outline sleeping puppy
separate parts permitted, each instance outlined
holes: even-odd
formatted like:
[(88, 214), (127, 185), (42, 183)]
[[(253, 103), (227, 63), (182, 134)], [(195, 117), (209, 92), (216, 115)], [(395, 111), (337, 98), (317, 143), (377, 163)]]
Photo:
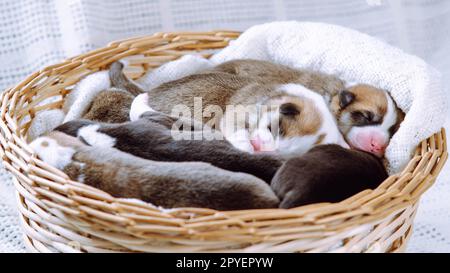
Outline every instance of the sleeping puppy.
[(280, 208), (290, 208), (314, 203), (327, 202), (339, 202), (365, 189), (374, 189), (388, 177), (387, 173), (380, 160), (375, 156), (369, 153), (361, 151), (345, 149), (337, 145), (322, 145), (313, 148), (307, 153), (302, 156), (289, 159), (283, 164), (274, 177), (271, 183), (272, 188), (281, 201)]
[(301, 69), (295, 69), (265, 61), (255, 60), (233, 60), (217, 66), (213, 70), (251, 78), (261, 83), (296, 83), (301, 84), (325, 97), (329, 103), (329, 107), (336, 119), (341, 132), (350, 146), (382, 157), (391, 137), (398, 129), (404, 118), (404, 114), (398, 107), (387, 91), (364, 84), (358, 84), (346, 88), (344, 82), (333, 76), (317, 72)]
[[(69, 122), (59, 126), (55, 130), (77, 137), (85, 143), (92, 146), (111, 147), (149, 160), (181, 162), (188, 161), (203, 161), (226, 170), (251, 174), (269, 183), (277, 170), (282, 165), (282, 159), (273, 154), (265, 153), (251, 154), (238, 150), (225, 140), (175, 140), (172, 135), (174, 126), (178, 120), (165, 114), (154, 112), (146, 112), (139, 120), (122, 124), (101, 124), (86, 120), (78, 120)], [(195, 128), (182, 128), (191, 130)]]
[(279, 201), (270, 188), (266, 183), (248, 174), (238, 173), (223, 170), (206, 163), (196, 162), (172, 163), (147, 160), (125, 153), (110, 147), (87, 146), (78, 139), (59, 132), (53, 132), (48, 135), (37, 139), (30, 144), (32, 148), (43, 161), (63, 171), (72, 179), (103, 190), (116, 197), (129, 198), (136, 198), (165, 208), (184, 207), (202, 207), (220, 210), (233, 210), (277, 207)]
[(332, 98), (330, 108), (337, 120), (339, 127), (345, 138), (351, 147), (371, 153), (379, 157), (383, 156), (391, 138), (398, 129), (405, 115), (396, 105), (394, 101), (387, 92), (369, 85), (359, 84), (342, 91), (336, 96)]

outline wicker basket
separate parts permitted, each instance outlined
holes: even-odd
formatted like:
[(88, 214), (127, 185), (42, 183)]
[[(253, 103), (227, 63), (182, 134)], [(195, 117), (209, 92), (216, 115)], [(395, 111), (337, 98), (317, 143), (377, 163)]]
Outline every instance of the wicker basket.
[[(35, 73), (13, 88), (1, 94), (0, 151), (4, 166), (13, 174), (26, 244), (31, 251), (42, 252), (94, 252), (127, 251), (162, 252), (334, 252), (395, 252), (402, 251), (412, 231), (412, 224), (420, 196), (432, 185), (446, 160), (447, 156), (445, 132), (441, 131), (421, 143), (413, 158), (403, 172), (390, 177), (375, 190), (366, 190), (342, 202), (317, 204), (287, 210), (279, 209), (251, 210), (225, 212), (202, 208), (184, 208), (164, 210), (137, 200), (115, 198), (97, 189), (69, 180), (65, 174), (39, 160), (27, 144), (27, 132), (37, 112), (48, 109), (61, 108), (65, 98), (75, 83), (88, 74), (107, 68), (114, 61), (132, 55), (140, 55), (131, 60), (131, 67), (125, 72), (135, 79), (148, 70), (186, 54), (196, 51), (208, 56), (215, 50), (225, 47), (229, 41), (238, 37), (240, 33), (229, 31), (215, 31), (198, 33), (158, 33), (151, 36), (135, 38), (111, 43), (106, 47), (73, 58)], [(50, 97), (59, 97), (58, 101), (43, 106), (41, 102)]]

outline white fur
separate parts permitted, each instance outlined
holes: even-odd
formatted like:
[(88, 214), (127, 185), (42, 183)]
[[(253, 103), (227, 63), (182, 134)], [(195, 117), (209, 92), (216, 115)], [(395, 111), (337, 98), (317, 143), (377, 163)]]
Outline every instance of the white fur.
[(135, 121), (139, 119), (142, 114), (146, 112), (155, 112), (155, 110), (148, 105), (148, 93), (144, 93), (139, 95), (133, 100), (130, 110), (130, 119), (131, 121)]
[[(323, 97), (301, 85), (297, 84), (285, 84), (280, 86), (279, 90), (286, 93), (290, 95), (307, 98), (313, 101), (316, 107), (320, 112), (322, 116), (322, 123), (320, 128), (316, 134), (317, 137), (322, 134), (326, 135), (321, 144), (337, 144), (345, 148), (349, 148), (338, 128), (337, 124), (334, 117), (330, 111)], [(297, 140), (293, 143), (299, 143)]]
[(310, 136), (306, 136), (287, 138), (283, 138), (278, 141), (278, 146), (280, 151), (282, 151), (282, 154), (287, 155), (301, 155), (307, 152), (313, 147), (315, 142), (317, 141), (318, 137), (317, 135), (308, 135)]
[(234, 146), (238, 149), (239, 149), (246, 152), (253, 153), (254, 149), (251, 143), (250, 142), (250, 137), (249, 132), (245, 129), (240, 129), (226, 135), (224, 134), (226, 139)]
[(83, 138), (88, 144), (92, 146), (105, 147), (113, 147), (117, 140), (105, 134), (98, 132), (100, 125), (94, 124), (96, 125), (89, 125), (82, 128), (78, 131), (78, 136)]
[[(30, 147), (34, 150), (39, 157), (41, 159), (48, 164), (61, 170), (66, 166), (72, 162), (72, 157), (76, 151), (71, 147), (66, 147), (62, 146), (54, 139), (47, 137), (40, 137), (30, 143)], [(46, 144), (42, 144), (46, 142)]]
[(387, 132), (397, 121), (397, 112), (395, 109), (395, 105), (391, 97), (385, 91), (385, 95), (387, 99), (388, 104), (387, 111), (383, 119), (383, 121), (381, 125), (379, 126)]

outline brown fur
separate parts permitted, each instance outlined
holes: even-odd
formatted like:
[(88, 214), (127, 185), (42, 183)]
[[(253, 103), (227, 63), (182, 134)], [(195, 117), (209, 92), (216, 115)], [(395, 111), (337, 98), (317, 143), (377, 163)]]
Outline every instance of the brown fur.
[(82, 118), (86, 119), (99, 122), (114, 123), (120, 123), (124, 122), (129, 121), (129, 113), (130, 109), (134, 96), (127, 92), (120, 89), (112, 88), (105, 91), (100, 92), (94, 99), (87, 112)]
[(93, 100), (85, 115), (81, 118), (99, 122), (118, 123), (129, 121), (129, 112), (133, 101), (136, 95), (142, 93), (142, 90), (135, 84), (129, 80), (123, 72), (123, 64), (119, 62), (116, 62), (111, 65), (109, 72), (112, 88), (100, 92)]
[(113, 148), (102, 148), (83, 145), (77, 139), (59, 132), (54, 132), (49, 137), (56, 139), (59, 144), (67, 147), (73, 147), (76, 151), (70, 163), (64, 167), (64, 171), (68, 174), (70, 178), (98, 188), (107, 192), (116, 197), (131, 198), (137, 198), (150, 203), (168, 208), (179, 207), (201, 207), (224, 210), (267, 208), (277, 207), (278, 202), (277, 198), (266, 183), (250, 175), (226, 171), (205, 163), (198, 162), (178, 163), (159, 162), (143, 159), (117, 150)]
[(235, 60), (223, 63), (212, 70), (216, 71), (220, 71), (243, 77), (248, 77), (262, 84), (272, 84), (276, 83), (280, 84), (295, 83), (303, 85), (309, 89), (319, 93), (324, 96), (327, 95), (332, 96), (344, 89), (344, 82), (334, 76), (304, 69), (293, 69), (289, 67), (265, 61), (246, 59), (244, 60)]
[[(194, 97), (198, 97), (202, 98), (203, 111), (208, 105), (218, 105), (224, 112), (226, 104), (234, 104), (229, 102), (234, 95), (234, 101), (238, 100), (239, 96), (235, 96), (235, 91), (243, 88), (253, 83), (250, 79), (239, 77), (225, 73), (210, 73), (206, 74), (198, 74), (192, 75), (173, 81), (163, 84), (156, 88), (149, 91), (149, 106), (157, 111), (170, 114), (176, 105), (187, 105), (193, 114), (194, 104)], [(260, 93), (268, 93), (269, 89), (261, 88)], [(207, 122), (209, 118), (203, 118), (199, 121)], [(254, 90), (258, 90), (256, 87)]]
[(280, 208), (290, 208), (314, 203), (325, 202), (339, 202), (365, 189), (373, 189), (387, 178), (387, 174), (380, 160), (375, 155), (360, 151), (345, 149), (337, 145), (321, 145), (315, 147), (302, 156), (290, 159), (283, 164), (271, 182), (271, 186), (274, 191), (281, 200)]

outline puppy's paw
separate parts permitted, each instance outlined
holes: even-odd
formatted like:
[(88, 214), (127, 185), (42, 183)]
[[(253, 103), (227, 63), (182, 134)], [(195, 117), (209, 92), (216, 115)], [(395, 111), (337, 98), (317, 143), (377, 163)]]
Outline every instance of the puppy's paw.
[(230, 133), (232, 134), (226, 134), (224, 135), (227, 140), (235, 147), (240, 150), (250, 153), (254, 153), (254, 148), (252, 144), (251, 143), (249, 134), (247, 130), (238, 130), (235, 132)]
[(73, 146), (65, 146), (61, 144), (55, 139), (51, 137), (46, 136), (35, 139), (29, 146), (34, 150), (41, 160), (58, 169), (63, 170), (66, 166), (72, 162), (72, 158), (76, 151), (76, 148)]
[(248, 141), (244, 141), (240, 140), (242, 141), (232, 142), (230, 141), (233, 146), (242, 151), (250, 153), (254, 153), (254, 149), (250, 142)]
[(78, 130), (78, 138), (83, 141), (87, 144), (91, 146), (104, 147), (113, 147), (116, 143), (116, 139), (106, 134), (97, 131), (100, 127), (100, 125), (96, 124), (92, 125), (89, 125), (82, 128)]

